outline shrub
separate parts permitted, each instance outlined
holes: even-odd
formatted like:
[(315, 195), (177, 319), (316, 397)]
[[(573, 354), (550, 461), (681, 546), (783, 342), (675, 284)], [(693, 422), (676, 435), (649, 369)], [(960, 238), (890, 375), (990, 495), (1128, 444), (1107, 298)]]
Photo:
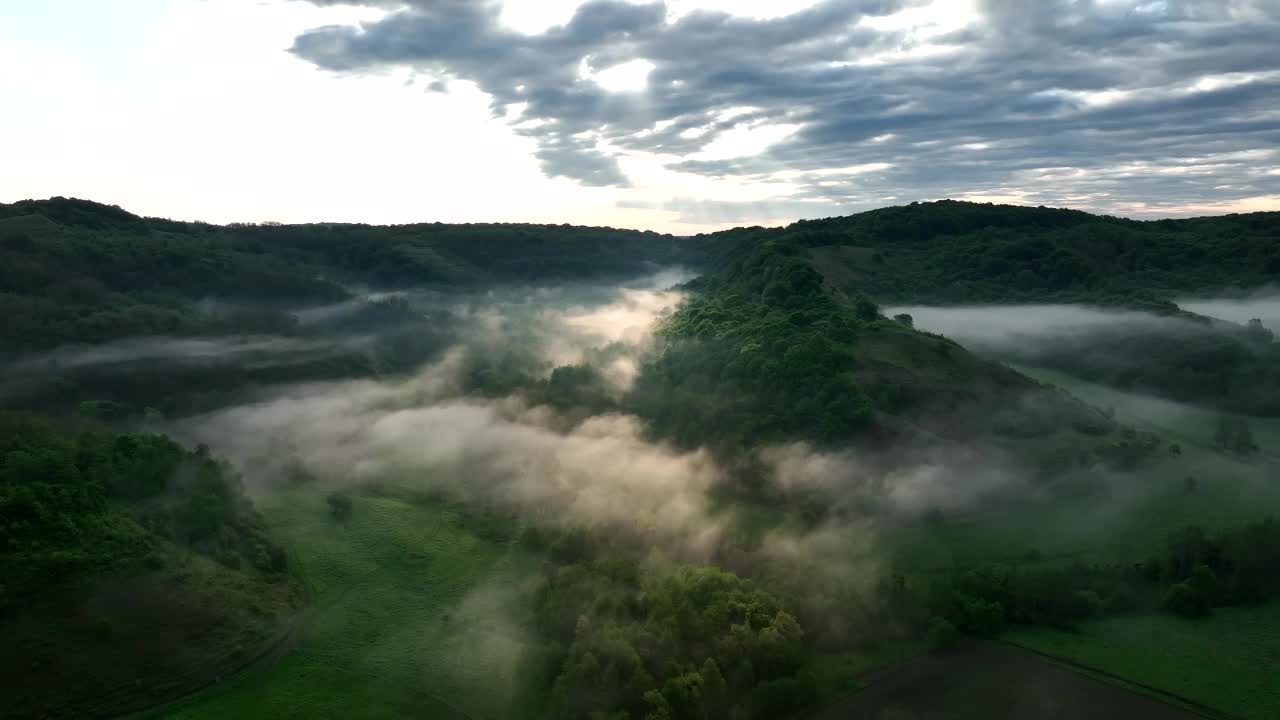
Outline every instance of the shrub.
[(960, 632), (952, 622), (940, 616), (933, 616), (929, 622), (927, 634), (928, 644), (935, 650), (943, 649), (955, 643), (960, 638)]
[(1206, 599), (1188, 582), (1182, 582), (1174, 585), (1170, 588), (1164, 599), (1163, 606), (1166, 610), (1183, 617), (1194, 618), (1205, 617), (1209, 612), (1209, 605)]
[(349, 497), (340, 493), (331, 493), (327, 498), (327, 502), (332, 516), (339, 521), (345, 521), (350, 518), (353, 513), (353, 503)]

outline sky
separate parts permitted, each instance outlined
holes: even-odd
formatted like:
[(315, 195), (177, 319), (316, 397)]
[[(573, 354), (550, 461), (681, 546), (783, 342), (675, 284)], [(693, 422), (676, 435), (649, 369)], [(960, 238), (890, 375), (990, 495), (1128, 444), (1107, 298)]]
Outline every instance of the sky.
[(63, 195), (116, 204), (139, 214), (215, 222), (548, 222), (629, 227), (685, 234), (846, 214), (887, 205), (944, 198), (1057, 206), (1142, 218), (1280, 209), (1280, 0), (500, 0), (3, 0), (0, 17), (0, 202)]

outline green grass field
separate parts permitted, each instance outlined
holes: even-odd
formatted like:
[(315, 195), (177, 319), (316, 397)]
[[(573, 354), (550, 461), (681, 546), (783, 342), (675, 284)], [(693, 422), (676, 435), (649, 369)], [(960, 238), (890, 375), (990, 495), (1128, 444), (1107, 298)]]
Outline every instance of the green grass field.
[[(1050, 371), (1018, 367), (1020, 371), (1040, 381), (1059, 386), (1092, 405), (1115, 409), (1117, 421), (1156, 433), (1182, 447), (1181, 455), (1173, 456), (1163, 449), (1134, 473), (1098, 473), (1081, 492), (1052, 495), (1039, 502), (956, 515), (935, 523), (914, 523), (888, 529), (882, 537), (898, 568), (915, 574), (997, 562), (1023, 562), (1030, 550), (1044, 560), (1095, 562), (1140, 561), (1161, 548), (1168, 534), (1188, 525), (1223, 528), (1255, 522), (1280, 508), (1280, 461), (1265, 451), (1280, 453), (1280, 420), (1248, 419), (1264, 452), (1246, 459), (1223, 454), (1210, 446), (1218, 413), (1183, 404), (1121, 392)], [(1194, 489), (1189, 489), (1188, 478), (1194, 478)]]
[(297, 649), (272, 667), (240, 677), (160, 715), (187, 720), (241, 717), (304, 718), (505, 718), (511, 707), (531, 707), (520, 701), (521, 678), (537, 677), (526, 665), (537, 664), (522, 630), (520, 603), (535, 575), (538, 559), (514, 548), (510, 541), (486, 539), (475, 532), (476, 520), (451, 507), (386, 497), (356, 497), (353, 517), (342, 523), (331, 518), (321, 492), (296, 490), (261, 500), (263, 510), (278, 537), (289, 545), (312, 596)]
[(1242, 720), (1271, 720), (1280, 716), (1280, 602), (1256, 608), (1220, 608), (1207, 620), (1193, 621), (1166, 615), (1109, 618), (1085, 625), (1079, 632), (1065, 632), (1045, 628), (1023, 629), (1009, 633), (1007, 640), (1026, 648), (1189, 700)]
[[(1219, 609), (1209, 620), (1189, 621), (1166, 615), (1110, 618), (1086, 625), (1078, 634), (1038, 628), (1013, 632), (1008, 638), (1024, 647), (1211, 707), (1233, 718), (1280, 718), (1280, 685), (1275, 668), (1280, 667), (1280, 603), (1252, 609)], [(1017, 368), (1036, 379), (1061, 387), (1093, 405), (1114, 408), (1118, 420), (1158, 433), (1183, 445), (1183, 456), (1163, 458), (1138, 474), (1138, 481), (1167, 487), (1143, 502), (1133, 521), (1116, 525), (1103, 534), (1116, 553), (1156, 545), (1168, 530), (1191, 523), (1215, 529), (1255, 521), (1280, 509), (1280, 466), (1274, 459), (1280, 452), (1280, 420), (1247, 418), (1263, 453), (1248, 460), (1227, 456), (1210, 447), (1218, 412), (1157, 398), (1126, 393), (1045, 370)], [(1197, 478), (1196, 491), (1185, 491), (1185, 477)]]

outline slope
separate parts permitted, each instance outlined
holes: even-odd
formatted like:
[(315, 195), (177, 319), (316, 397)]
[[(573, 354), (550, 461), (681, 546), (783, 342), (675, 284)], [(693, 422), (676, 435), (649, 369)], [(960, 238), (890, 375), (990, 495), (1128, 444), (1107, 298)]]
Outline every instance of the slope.
[(0, 700), (0, 715), (10, 718), (51, 718), (111, 715), (145, 707), (201, 684), (250, 660), (279, 633), (298, 595), (287, 573), (285, 552), (275, 544), (229, 468), (199, 451), (189, 452), (164, 437), (59, 428), (28, 418), (0, 415), (0, 613), (0, 667), (9, 688)]
[[(0, 335), (6, 352), (143, 335), (276, 331), (284, 320), (278, 310), (292, 305), (348, 299), (350, 286), (479, 288), (511, 283), (568, 282), (593, 278), (634, 276), (690, 260), (684, 245), (668, 235), (606, 228), (511, 224), (370, 226), (342, 224), (220, 226), (139, 217), (119, 208), (82, 200), (57, 198), (0, 205)], [(214, 317), (198, 311), (198, 301), (223, 298), (253, 304), (260, 312)]]
[(866, 297), (832, 286), (814, 267), (802, 244), (788, 235), (740, 245), (719, 270), (704, 275), (688, 286), (693, 296), (662, 328), (660, 354), (645, 368), (629, 398), (634, 409), (652, 422), (655, 433), (688, 447), (702, 444), (743, 449), (770, 442), (804, 440), (832, 446), (852, 442), (883, 447), (935, 443), (957, 443), (1000, 438), (1025, 440), (1063, 433), (1102, 439), (1117, 429), (1099, 412), (1032, 381), (999, 364), (980, 359), (943, 337), (926, 334), (882, 316), (877, 305)]
[(1058, 369), (1124, 390), (1145, 391), (1175, 400), (1196, 402), (1232, 412), (1272, 416), (1280, 415), (1280, 345), (1259, 320), (1243, 326), (1182, 312), (1173, 301), (1194, 293), (1218, 294), (1263, 289), (1280, 279), (1280, 213), (1139, 222), (1064, 210), (984, 205), (946, 201), (879, 210), (844, 218), (798, 223), (784, 232), (803, 244), (828, 282), (843, 288), (855, 288), (883, 302), (923, 305), (1078, 303), (1118, 308), (1131, 314), (1094, 328), (1054, 326), (1048, 319), (1021, 341), (983, 342), (981, 325), (972, 335), (955, 335), (971, 349), (999, 360)]
[(1129, 305), (1165, 301), (1177, 294), (1205, 290), (1260, 287), (1280, 279), (1280, 213), (1262, 213), (1182, 220), (1137, 221), (1068, 210), (942, 201), (881, 209), (847, 217), (799, 222), (782, 231), (813, 251), (821, 269), (833, 282), (855, 280), (860, 290), (882, 302), (943, 303), (1085, 302)]

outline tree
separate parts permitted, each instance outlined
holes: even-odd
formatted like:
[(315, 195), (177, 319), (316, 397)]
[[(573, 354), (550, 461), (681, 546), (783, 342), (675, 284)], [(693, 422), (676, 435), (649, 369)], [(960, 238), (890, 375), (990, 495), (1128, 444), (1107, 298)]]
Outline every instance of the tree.
[(346, 495), (339, 493), (331, 493), (327, 498), (327, 502), (332, 516), (339, 521), (345, 521), (349, 519), (353, 513), (353, 504), (351, 499)]
[(1167, 542), (1167, 554), (1170, 573), (1173, 579), (1184, 580), (1189, 579), (1199, 566), (1206, 565), (1213, 567), (1221, 564), (1221, 551), (1217, 544), (1211, 539), (1203, 528), (1192, 525), (1170, 535)]
[(929, 645), (936, 650), (944, 649), (955, 643), (960, 638), (960, 632), (952, 622), (941, 616), (933, 616), (929, 622), (927, 634)]
[(914, 320), (912, 315), (904, 313), (902, 314), (894, 315), (894, 320), (905, 326), (914, 328)]
[(1208, 566), (1203, 564), (1196, 567), (1188, 581), (1191, 587), (1204, 599), (1207, 604), (1212, 605), (1217, 596), (1218, 588), (1218, 579), (1216, 573)]
[(1219, 420), (1215, 431), (1214, 440), (1216, 446), (1221, 449), (1239, 455), (1248, 455), (1256, 452), (1259, 448), (1254, 439), (1250, 426), (1243, 418), (1223, 415)]
[(874, 302), (866, 298), (860, 298), (855, 305), (855, 314), (858, 320), (865, 322), (874, 321), (879, 315), (879, 306)]
[(1188, 581), (1175, 584), (1168, 590), (1162, 606), (1168, 611), (1181, 616), (1191, 618), (1205, 617), (1209, 611), (1209, 604), (1206, 598)]
[(1260, 319), (1255, 318), (1248, 321), (1245, 329), (1250, 340), (1264, 344), (1269, 344), (1275, 341), (1275, 337), (1274, 332), (1266, 328)]

